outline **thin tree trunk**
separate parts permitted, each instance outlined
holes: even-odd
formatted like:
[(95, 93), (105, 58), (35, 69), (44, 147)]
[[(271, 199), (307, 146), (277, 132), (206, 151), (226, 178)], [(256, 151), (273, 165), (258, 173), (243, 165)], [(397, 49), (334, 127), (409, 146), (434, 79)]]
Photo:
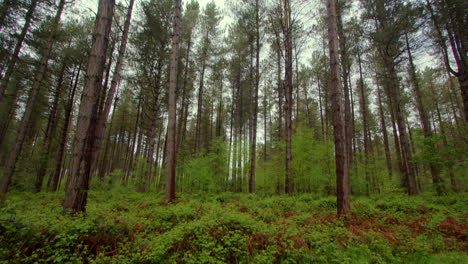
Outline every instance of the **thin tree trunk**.
[(335, 152), (336, 174), (337, 200), (337, 211), (339, 215), (350, 212), (350, 202), (349, 198), (350, 194), (349, 181), (349, 169), (347, 160), (346, 135), (345, 122), (343, 114), (344, 110), (342, 104), (342, 95), (340, 79), (340, 69), (338, 63), (338, 39), (336, 31), (337, 27), (336, 10), (336, 0), (327, 0), (328, 27), (329, 51), (333, 97), (332, 103), (333, 107), (333, 121), (335, 140)]
[(51, 182), (49, 190), (54, 192), (57, 191), (59, 181), (64, 162), (65, 150), (67, 144), (71, 118), (73, 109), (75, 93), (78, 85), (79, 78), (81, 71), (81, 63), (78, 68), (74, 82), (72, 85), (71, 91), (68, 100), (67, 105), (65, 109), (65, 117), (60, 139), (59, 150), (57, 153), (56, 158), (55, 169), (53, 175), (49, 178)]
[[(416, 102), (419, 115), (424, 136), (428, 141), (424, 144), (428, 144), (431, 149), (436, 147), (430, 140), (433, 134), (432, 132), (430, 123), (424, 106), (421, 92), (417, 78), (416, 73), (415, 67), (413, 62), (413, 58), (410, 47), (408, 38), (408, 34), (405, 34), (406, 47), (408, 55), (409, 65), (409, 74), (410, 78), (416, 98)], [(440, 170), (433, 162), (429, 162), (429, 166), (432, 177), (433, 183), (436, 184), (436, 190), (439, 195), (444, 192), (443, 187), (443, 182), (440, 176)]]
[(413, 169), (411, 163), (412, 159), (410, 149), (409, 141), (408, 141), (405, 123), (404, 112), (402, 102), (400, 98), (400, 88), (398, 82), (398, 78), (391, 58), (385, 57), (386, 61), (387, 59), (386, 65), (391, 81), (392, 96), (394, 97), (394, 106), (396, 121), (398, 126), (398, 130), (399, 138), (401, 146), (402, 159), (404, 171), (403, 171), (408, 184), (407, 189), (408, 194), (413, 195), (417, 194), (416, 180)]
[[(440, 110), (439, 105), (436, 101), (436, 106), (438, 121), (440, 128), (441, 135), (443, 140), (444, 148), (448, 149), (448, 143), (445, 130), (443, 125)], [(456, 192), (458, 191), (458, 186), (456, 182), (452, 163), (448, 162), (447, 165), (447, 169), (448, 169), (451, 186), (452, 190)]]
[(203, 107), (203, 96), (204, 82), (204, 78), (206, 67), (206, 59), (208, 46), (207, 48), (206, 43), (203, 44), (205, 44), (203, 52), (203, 56), (202, 69), (200, 75), (200, 79), (198, 95), (197, 120), (196, 118), (195, 141), (194, 152), (197, 153), (199, 152), (201, 143), (201, 123), (203, 111), (202, 109)]
[(59, 74), (59, 78), (55, 92), (54, 98), (48, 120), (46, 131), (44, 136), (44, 140), (42, 148), (41, 159), (41, 163), (40, 167), (36, 176), (35, 189), (36, 192), (40, 192), (42, 188), (44, 177), (46, 175), (48, 163), (49, 163), (50, 153), (52, 149), (52, 140), (55, 135), (56, 126), (57, 118), (57, 112), (59, 100), (61, 94), (62, 88), (65, 72), (67, 65), (65, 61), (62, 62), (62, 67)]
[[(369, 140), (368, 121), (367, 112), (368, 114), (367, 98), (367, 94), (365, 90), (364, 81), (362, 71), (361, 53), (358, 46), (357, 59), (358, 57), (359, 75), (359, 83), (358, 88), (359, 86), (360, 100), (360, 107), (362, 119), (363, 132), (364, 150), (364, 170), (366, 178), (370, 179), (368, 168), (369, 158)], [(349, 147), (347, 151), (350, 151)], [(369, 195), (369, 188), (368, 193)], [(369, 181), (368, 179), (368, 185)]]
[(260, 31), (259, 4), (259, 0), (255, 0), (256, 32), (256, 41), (255, 46), (256, 44), (256, 50), (255, 80), (254, 95), (253, 99), (252, 120), (251, 157), (250, 161), (251, 163), (249, 183), (249, 192), (254, 194), (255, 190), (256, 158), (256, 142), (258, 109), (258, 94), (260, 78)]
[(141, 102), (142, 100), (141, 95), (138, 97), (137, 116), (136, 118), (134, 131), (132, 141), (132, 145), (130, 149), (130, 156), (126, 172), (126, 175), (127, 181), (130, 173), (132, 172), (135, 161), (135, 145), (137, 145), (137, 135), (139, 132), (140, 121), (141, 109)]
[(345, 129), (346, 135), (345, 139), (346, 141), (347, 157), (348, 167), (351, 168), (353, 161), (353, 153), (352, 149), (353, 135), (351, 128), (351, 121), (350, 98), (350, 91), (348, 83), (348, 77), (349, 73), (347, 72), (349, 61), (346, 52), (346, 39), (344, 34), (341, 15), (341, 11), (338, 7), (335, 11), (336, 11), (337, 28), (338, 41), (341, 61), (342, 81), (343, 85), (344, 101), (344, 107)]
[(283, 129), (282, 125), (283, 113), (283, 96), (284, 98), (283, 91), (283, 87), (281, 77), (281, 52), (279, 44), (279, 40), (277, 40), (278, 44), (277, 51), (276, 50), (277, 60), (277, 79), (278, 99), (278, 139), (280, 142), (283, 138)]
[[(109, 161), (108, 155), (111, 143), (112, 129), (113, 123), (114, 125), (115, 112), (119, 98), (115, 97), (114, 101), (114, 105), (111, 117), (110, 126), (108, 130), (106, 143), (104, 149), (104, 151), (100, 166), (99, 165), (98, 177), (100, 181), (103, 181), (105, 176), (107, 172), (107, 168), (108, 168), (110, 162)], [(116, 143), (116, 140), (114, 140), (114, 147)]]
[(171, 201), (175, 199), (176, 183), (176, 131), (176, 93), (177, 85), (178, 61), (179, 53), (180, 29), (181, 5), (182, 0), (175, 0), (175, 8), (174, 27), (172, 39), (172, 50), (170, 68), (170, 78), (168, 110), (168, 135), (166, 153), (167, 158), (166, 169), (166, 183), (165, 198), (167, 201)]
[(381, 127), (384, 146), (384, 150), (385, 154), (387, 168), (390, 180), (392, 177), (393, 173), (391, 157), (390, 152), (388, 136), (385, 119), (382, 102), (381, 98), (381, 94), (380, 87), (377, 87), (377, 91), (378, 107), (380, 122)]
[(289, 0), (284, 0), (284, 17), (285, 19), (283, 27), (283, 33), (285, 40), (285, 91), (286, 97), (285, 107), (286, 116), (285, 120), (286, 132), (286, 154), (285, 161), (286, 159), (285, 172), (285, 193), (291, 193), (293, 190), (293, 180), (291, 164), (292, 156), (292, 146), (291, 142), (292, 136), (292, 109), (293, 105), (292, 98), (292, 92), (293, 88), (292, 77), (293, 72), (292, 71), (292, 29), (290, 4)]
[[(115, 67), (112, 79), (110, 88), (106, 96), (105, 102), (103, 108), (99, 113), (95, 131), (92, 154), (92, 159), (91, 172), (93, 172), (95, 168), (98, 158), (99, 151), (101, 147), (103, 137), (105, 133), (106, 128), (106, 124), (111, 107), (115, 95), (120, 81), (120, 73), (122, 69), (124, 61), (125, 54), (127, 42), (130, 26), (133, 7), (135, 0), (130, 0), (123, 31), (122, 36), (121, 43), (119, 49), (119, 53)], [(106, 89), (107, 85), (103, 87)], [(109, 64), (109, 68), (112, 66)]]
[(189, 69), (190, 56), (192, 41), (192, 32), (190, 32), (187, 47), (187, 51), (185, 59), (184, 75), (183, 79), (182, 92), (182, 103), (178, 127), (178, 137), (176, 141), (177, 146), (175, 150), (179, 151), (182, 144), (183, 139), (183, 135), (185, 132), (185, 128), (184, 123), (186, 122), (185, 119), (185, 113), (189, 111), (188, 106), (187, 102), (186, 104), (188, 75)]
[(325, 141), (326, 137), (325, 130), (325, 123), (324, 116), (323, 112), (324, 112), (322, 104), (322, 98), (323, 98), (321, 90), (321, 85), (318, 75), (317, 77), (318, 94), (319, 98), (319, 108), (321, 125), (322, 139), (322, 141)]

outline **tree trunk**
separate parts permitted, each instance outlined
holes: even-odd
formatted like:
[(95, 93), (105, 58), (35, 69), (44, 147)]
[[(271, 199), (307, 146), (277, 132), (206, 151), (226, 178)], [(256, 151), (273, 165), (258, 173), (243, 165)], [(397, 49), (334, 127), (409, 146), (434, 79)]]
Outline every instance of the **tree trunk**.
[(390, 152), (389, 143), (385, 119), (382, 102), (381, 98), (381, 94), (380, 87), (377, 86), (377, 91), (378, 107), (380, 122), (381, 127), (384, 146), (384, 150), (385, 154), (387, 168), (390, 180), (392, 177), (393, 173), (391, 157)]
[(207, 48), (206, 43), (204, 43), (203, 57), (202, 68), (200, 75), (200, 79), (198, 95), (198, 102), (197, 113), (195, 137), (195, 141), (194, 152), (197, 153), (199, 152), (201, 143), (201, 125), (203, 110), (202, 111), (203, 103), (203, 96), (204, 82), (204, 78), (206, 67), (206, 59), (208, 46)]
[(138, 98), (137, 115), (135, 123), (135, 126), (132, 141), (132, 145), (130, 149), (130, 157), (128, 161), (128, 164), (126, 172), (126, 178), (128, 182), (129, 174), (132, 172), (135, 160), (134, 158), (135, 156), (135, 145), (137, 145), (137, 138), (136, 138), (139, 131), (140, 123), (141, 107), (141, 103), (142, 99), (141, 98), (141, 93)]
[[(448, 147), (448, 143), (446, 135), (442, 121), (440, 110), (438, 103), (436, 101), (436, 106), (438, 121), (442, 138), (443, 140), (444, 147), (447, 149)], [(458, 191), (458, 186), (456, 182), (452, 163), (448, 162), (447, 164), (447, 168), (449, 172), (449, 176), (452, 190), (456, 192)]]
[(186, 102), (187, 98), (187, 88), (188, 76), (189, 68), (190, 56), (192, 41), (192, 32), (190, 32), (187, 47), (187, 51), (185, 59), (184, 75), (183, 79), (182, 92), (182, 98), (180, 115), (178, 127), (178, 134), (177, 132), (178, 137), (176, 141), (176, 146), (177, 144), (176, 150), (179, 151), (183, 140), (183, 135), (185, 132), (185, 128), (184, 123), (186, 122), (185, 119), (186, 115), (184, 114), (189, 111), (188, 106)]
[(260, 31), (259, 4), (259, 0), (255, 0), (256, 37), (255, 35), (256, 41), (256, 46), (255, 50), (256, 54), (255, 77), (255, 83), (253, 100), (252, 119), (251, 157), (250, 161), (251, 163), (249, 183), (249, 192), (254, 194), (255, 190), (256, 158), (256, 140), (257, 128), (258, 106), (258, 94), (260, 78)]
[[(103, 137), (105, 133), (106, 128), (106, 124), (111, 107), (115, 95), (117, 90), (118, 85), (120, 81), (120, 73), (122, 69), (124, 61), (127, 42), (131, 20), (132, 13), (134, 2), (136, 0), (130, 0), (123, 31), (121, 42), (119, 49), (119, 53), (112, 78), (111, 85), (106, 97), (103, 109), (99, 113), (95, 131), (93, 147), (92, 154), (92, 161), (91, 172), (93, 172), (95, 168), (98, 158), (99, 151), (101, 147)], [(109, 64), (109, 68), (112, 66)], [(103, 87), (105, 88), (107, 85)]]
[[(424, 143), (429, 145), (430, 149), (436, 148), (430, 139), (433, 135), (430, 124), (423, 102), (423, 100), (416, 74), (415, 65), (414, 67), (413, 59), (407, 33), (405, 35), (406, 47), (408, 55), (409, 64), (408, 64), (410, 80), (412, 84), (414, 92), (416, 96), (416, 102), (418, 111), (420, 118), (422, 128), (425, 138), (430, 140)], [(443, 182), (440, 176), (440, 171), (436, 164), (429, 162), (429, 166), (432, 177), (433, 182), (436, 186), (437, 193), (440, 195), (444, 192), (443, 187)]]
[(321, 89), (321, 85), (319, 77), (317, 75), (318, 98), (319, 96), (319, 108), (321, 125), (322, 141), (325, 141), (326, 137), (325, 130), (326, 121), (324, 119), (324, 114), (323, 112), (327, 110), (323, 110), (323, 106), (322, 99), (323, 98)]
[(342, 81), (343, 85), (344, 101), (344, 110), (345, 126), (346, 138), (345, 136), (346, 144), (348, 168), (352, 168), (353, 154), (352, 148), (353, 136), (351, 122), (350, 97), (350, 90), (348, 84), (348, 68), (349, 62), (348, 57), (346, 53), (346, 40), (343, 29), (340, 7), (336, 9), (337, 31), (339, 48), (341, 61)]
[(285, 159), (286, 163), (285, 168), (285, 193), (291, 193), (293, 190), (293, 180), (291, 164), (292, 156), (292, 147), (291, 143), (292, 135), (292, 106), (293, 108), (292, 95), (293, 86), (292, 79), (292, 35), (290, 1), (288, 0), (284, 0), (284, 17), (285, 19), (283, 27), (283, 33), (285, 41), (285, 96), (286, 100), (285, 105), (286, 119), (285, 117), (286, 135), (286, 155)]
[(78, 119), (76, 133), (70, 172), (66, 187), (65, 200), (63, 205), (64, 211), (72, 213), (84, 212), (87, 201), (87, 196), (91, 174), (94, 137), (97, 123), (99, 102), (98, 102), (106, 59), (106, 54), (114, 11), (115, 0), (100, 0), (94, 31), (94, 36), (88, 63), (83, 92)]
[[(119, 98), (115, 96), (113, 109), (110, 124), (110, 126), (108, 130), (106, 143), (105, 145), (104, 152), (102, 156), (102, 159), (100, 164), (98, 173), (98, 177), (101, 182), (103, 182), (109, 166), (110, 162), (108, 157), (109, 155), (109, 151), (111, 143), (112, 129), (112, 127), (114, 123), (115, 114), (115, 110), (116, 110)], [(116, 140), (114, 140), (114, 148), (116, 144)]]
[(53, 28), (48, 38), (46, 47), (43, 51), (39, 64), (34, 77), (34, 81), (29, 96), (24, 114), (21, 120), (17, 135), (13, 149), (10, 153), (6, 164), (4, 170), (3, 176), (0, 185), (0, 203), (3, 202), (14, 172), (16, 164), (22, 149), (28, 126), (29, 126), (30, 120), (37, 96), (41, 87), (41, 84), (44, 77), (52, 50), (61, 17), (65, 4), (65, 0), (61, 0), (53, 22)]
[(278, 45), (276, 53), (277, 57), (277, 79), (278, 99), (278, 141), (281, 141), (283, 138), (283, 129), (282, 125), (283, 115), (283, 99), (284, 95), (283, 90), (283, 86), (281, 78), (281, 48), (279, 42), (277, 39)]
[[(15, 68), (16, 63), (17, 63), (22, 46), (27, 33), (28, 33), (31, 23), (38, 1), (39, 0), (32, 0), (29, 8), (25, 16), (25, 21), (22, 29), (20, 34), (19, 34), (13, 54), (10, 59), (7, 69), (0, 85), (0, 104), (4, 97), (5, 92), (8, 86), (10, 80)], [(51, 39), (51, 36), (48, 37)]]
[(177, 87), (178, 60), (179, 54), (180, 28), (181, 6), (181, 0), (175, 0), (175, 9), (174, 26), (172, 40), (172, 50), (170, 68), (170, 78), (168, 110), (168, 135), (166, 153), (167, 158), (166, 169), (166, 183), (165, 198), (167, 201), (171, 201), (175, 199), (176, 169), (176, 127), (176, 94), (175, 94)]
[(336, 0), (327, 0), (328, 32), (330, 64), (333, 95), (332, 105), (333, 107), (333, 121), (335, 144), (336, 181), (337, 193), (337, 211), (339, 215), (350, 212), (350, 206), (349, 169), (347, 160), (347, 156), (345, 122), (343, 114), (344, 110), (342, 104), (342, 95), (340, 79), (340, 69), (338, 63), (338, 58), (337, 54), (338, 48), (338, 39), (336, 31), (337, 27), (336, 10)]
[(411, 163), (412, 158), (411, 155), (409, 142), (407, 136), (404, 113), (402, 102), (400, 98), (400, 87), (399, 87), (397, 74), (394, 67), (394, 63), (391, 58), (387, 57), (383, 57), (386, 61), (385, 64), (391, 83), (390, 82), (391, 96), (393, 97), (395, 116), (396, 122), (398, 126), (398, 132), (401, 149), (403, 170), (404, 175), (407, 181), (407, 190), (408, 194), (413, 195), (417, 194), (416, 180), (413, 169)]
[(60, 177), (63, 165), (64, 156), (65, 154), (65, 150), (67, 143), (68, 133), (70, 126), (71, 117), (73, 109), (75, 92), (78, 85), (79, 78), (81, 71), (81, 63), (78, 68), (74, 83), (70, 92), (67, 105), (65, 109), (65, 118), (61, 134), (61, 137), (59, 146), (59, 150), (57, 153), (54, 173), (51, 175), (50, 180), (51, 182), (49, 190), (52, 191), (57, 191)]
[(46, 175), (47, 167), (49, 162), (50, 154), (53, 145), (52, 140), (55, 136), (55, 132), (57, 119), (57, 112), (59, 100), (61, 93), (65, 72), (67, 66), (65, 61), (63, 60), (59, 78), (55, 92), (54, 98), (48, 120), (47, 126), (44, 137), (41, 156), (41, 163), (40, 167), (36, 176), (35, 189), (36, 192), (40, 192), (42, 188), (44, 176)]
[[(360, 106), (362, 121), (363, 130), (364, 152), (364, 170), (366, 179), (369, 179), (368, 163), (369, 161), (369, 140), (368, 119), (367, 114), (369, 110), (367, 104), (367, 94), (365, 90), (364, 81), (362, 71), (361, 53), (358, 46), (357, 56), (358, 60), (359, 72), (359, 83), (358, 88), (359, 86), (360, 100)], [(352, 149), (348, 148), (348, 152)], [(369, 189), (368, 192), (369, 195)], [(369, 185), (369, 180), (368, 183)]]

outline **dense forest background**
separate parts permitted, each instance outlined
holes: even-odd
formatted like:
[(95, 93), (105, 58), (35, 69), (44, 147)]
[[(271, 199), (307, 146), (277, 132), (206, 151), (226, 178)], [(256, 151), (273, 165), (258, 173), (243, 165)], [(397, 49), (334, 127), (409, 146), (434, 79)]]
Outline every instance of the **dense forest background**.
[(252, 193), (262, 196), (314, 194), (316, 198), (335, 197), (338, 216), (353, 211), (352, 197), (373, 197), (396, 194), (463, 197), (467, 190), (468, 97), (467, 24), (467, 2), (463, 0), (326, 0), (246, 0), (206, 1), (154, 0), (128, 1), (100, 0), (98, 6), (83, 1), (19, 0), (4, 0), (0, 5), (0, 172), (0, 202), (6, 207), (24, 193), (57, 192), (53, 197), (61, 197), (55, 206), (73, 214), (85, 212), (90, 192), (146, 193), (172, 201), (181, 195)]
[[(202, 7), (195, 1), (185, 2), (181, 22), (176, 97), (177, 119), (177, 190), (185, 192), (230, 191), (269, 193), (298, 192), (333, 194), (336, 190), (332, 114), (332, 92), (328, 47), (326, 5), (319, 1), (292, 1), (286, 15), (282, 5), (273, 1), (227, 1), (222, 11), (213, 0)], [(363, 195), (393, 191), (415, 193), (436, 188), (439, 193), (466, 190), (466, 55), (464, 27), (466, 20), (464, 1), (397, 1), (339, 1), (338, 6), (338, 31), (343, 105), (352, 195)], [(2, 57), (0, 159), (5, 166), (11, 155), (18, 155), (10, 188), (23, 191), (55, 191), (63, 187), (70, 171), (72, 152), (93, 32), (94, 15), (81, 4), (32, 1), (5, 1), (2, 7), (1, 27)], [(128, 35), (123, 39), (129, 3), (117, 3), (108, 42), (98, 112), (107, 111), (95, 165), (90, 173), (97, 185), (117, 183), (134, 186), (137, 191), (161, 191), (165, 186), (169, 80), (173, 10), (173, 1), (138, 1)], [(285, 156), (289, 148), (291, 157), (287, 170)], [(18, 153), (11, 152), (19, 144), (23, 145)], [(254, 183), (249, 190), (249, 179), (253, 177)], [(120, 52), (126, 43), (125, 56)], [(33, 95), (32, 86), (38, 86)], [(32, 111), (26, 119), (26, 110)], [(288, 112), (291, 120), (286, 124)]]

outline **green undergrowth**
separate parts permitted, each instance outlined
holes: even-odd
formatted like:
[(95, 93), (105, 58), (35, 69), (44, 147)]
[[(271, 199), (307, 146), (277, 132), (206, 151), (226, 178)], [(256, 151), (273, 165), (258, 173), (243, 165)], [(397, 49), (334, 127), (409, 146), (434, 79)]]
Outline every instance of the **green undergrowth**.
[(63, 193), (11, 193), (0, 211), (0, 263), (341, 263), (468, 263), (468, 197), (462, 194), (437, 197), (427, 193), (413, 198), (405, 195), (387, 195), (370, 197), (353, 197), (352, 202), (352, 214), (336, 218), (335, 197), (322, 198), (312, 194), (263, 197), (256, 195), (233, 193), (191, 195), (181, 194), (175, 202), (168, 204), (162, 198), (163, 194), (151, 193), (145, 194), (114, 190), (89, 193), (86, 215), (69, 216), (62, 214)]

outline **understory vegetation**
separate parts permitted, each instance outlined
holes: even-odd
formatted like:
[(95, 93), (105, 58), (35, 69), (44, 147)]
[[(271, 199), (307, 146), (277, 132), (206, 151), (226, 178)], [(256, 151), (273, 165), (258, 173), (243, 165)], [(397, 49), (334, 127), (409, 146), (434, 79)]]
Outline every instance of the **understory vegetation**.
[(176, 201), (168, 203), (158, 193), (136, 193), (127, 187), (115, 186), (111, 190), (91, 191), (86, 213), (74, 216), (64, 215), (60, 205), (63, 201), (63, 193), (41, 193), (13, 192), (9, 195), (5, 206), (0, 209), (0, 263), (468, 263), (468, 249), (468, 196), (461, 194), (438, 196), (426, 192), (414, 197), (396, 193), (352, 198), (352, 213), (338, 218), (336, 214), (336, 198), (332, 196), (326, 197), (311, 194), (268, 196), (236, 193), (202, 194), (181, 194)]

